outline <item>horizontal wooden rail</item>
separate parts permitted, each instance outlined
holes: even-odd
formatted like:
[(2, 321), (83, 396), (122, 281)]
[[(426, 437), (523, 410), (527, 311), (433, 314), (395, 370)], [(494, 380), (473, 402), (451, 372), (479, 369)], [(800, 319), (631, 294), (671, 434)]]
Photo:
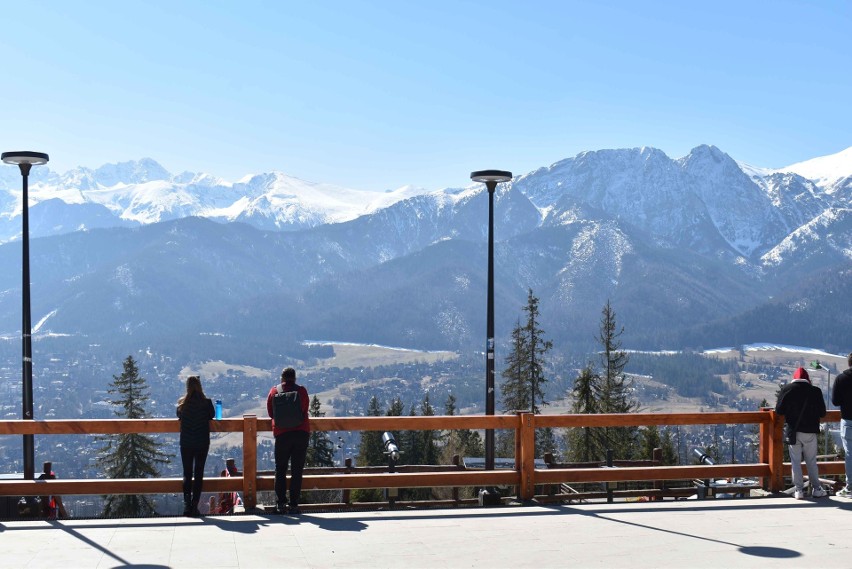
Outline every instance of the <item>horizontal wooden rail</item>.
[[(790, 474), (790, 463), (783, 463), (782, 417), (768, 408), (760, 411), (723, 413), (647, 413), (588, 415), (534, 415), (527, 413), (504, 415), (357, 417), (323, 417), (311, 419), (312, 429), (319, 431), (350, 431), (492, 429), (515, 430), (516, 442), (515, 468), (510, 470), (490, 470), (466, 469), (435, 471), (426, 466), (419, 472), (377, 472), (371, 469), (343, 472), (339, 469), (315, 469), (304, 477), (303, 488), (307, 490), (327, 490), (365, 488), (401, 488), (517, 486), (520, 498), (532, 499), (536, 485), (547, 484), (706, 479), (742, 477), (761, 478), (769, 491), (781, 491), (784, 476)], [(760, 445), (758, 463), (678, 466), (630, 466), (614, 468), (564, 468), (536, 469), (533, 448), (536, 428), (617, 427), (638, 427), (650, 425), (705, 425), (709, 424), (754, 424), (759, 426)], [(247, 415), (241, 418), (229, 418), (210, 422), (212, 432), (243, 432), (242, 476), (205, 478), (203, 490), (211, 492), (242, 492), (247, 509), (256, 506), (257, 491), (274, 490), (274, 475), (257, 471), (257, 435), (272, 430), (270, 419)], [(177, 478), (154, 479), (22, 480), (0, 480), (0, 495), (74, 495), (182, 493), (182, 480)], [(0, 420), (0, 435), (101, 435), (135, 433), (178, 433), (178, 419), (150, 418), (146, 419), (78, 420)], [(820, 473), (827, 475), (844, 474), (846, 465), (841, 461), (819, 462)], [(840, 411), (830, 411), (823, 420), (830, 423), (840, 421)]]
[(759, 477), (770, 476), (769, 464), (739, 464), (731, 465), (716, 465), (672, 466), (648, 468), (643, 467), (609, 468), (553, 469), (543, 469), (535, 471), (536, 484), (556, 483), (609, 482), (663, 480), (698, 479), (740, 477)]
[[(303, 480), (303, 490), (328, 490), (362, 488), (398, 488), (503, 485), (513, 485), (517, 483), (517, 473), (513, 470), (498, 470), (492, 471), (467, 470), (454, 472), (396, 473), (365, 473), (306, 475)], [(0, 487), (3, 495), (88, 495), (121, 494), (182, 493), (182, 478), (157, 478), (153, 479), (63, 479), (41, 480), (1, 480)], [(243, 491), (244, 477), (204, 477), (204, 492), (224, 492)], [(274, 490), (274, 475), (263, 475), (256, 478), (258, 490)]]
[(755, 424), (770, 423), (771, 419), (766, 412), (756, 412), (722, 413), (654, 413), (606, 414), (535, 415), (536, 427), (634, 427), (652, 425), (693, 425), (716, 424)]

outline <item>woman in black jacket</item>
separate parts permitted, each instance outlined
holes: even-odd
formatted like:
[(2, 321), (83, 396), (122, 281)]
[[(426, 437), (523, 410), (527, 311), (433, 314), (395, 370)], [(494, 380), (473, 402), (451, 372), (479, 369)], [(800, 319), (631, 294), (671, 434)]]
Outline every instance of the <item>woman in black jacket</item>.
[(210, 399), (205, 396), (198, 376), (190, 376), (186, 383), (186, 394), (178, 400), (177, 415), (180, 421), (180, 448), (183, 471), (184, 516), (199, 516), (198, 504), (201, 496), (204, 469), (210, 443), (210, 430), (209, 421), (214, 418), (214, 408)]

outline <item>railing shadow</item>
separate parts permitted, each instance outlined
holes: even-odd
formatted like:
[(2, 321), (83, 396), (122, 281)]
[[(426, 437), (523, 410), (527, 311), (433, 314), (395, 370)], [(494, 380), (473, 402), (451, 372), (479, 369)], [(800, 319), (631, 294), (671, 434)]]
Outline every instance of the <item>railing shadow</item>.
[(580, 515), (595, 518), (605, 522), (612, 522), (642, 529), (654, 531), (682, 537), (734, 547), (743, 554), (758, 557), (777, 559), (785, 559), (801, 557), (803, 553), (790, 549), (771, 546), (757, 546), (745, 545), (713, 538), (688, 533), (615, 518), (592, 511), (581, 510), (576, 512)]

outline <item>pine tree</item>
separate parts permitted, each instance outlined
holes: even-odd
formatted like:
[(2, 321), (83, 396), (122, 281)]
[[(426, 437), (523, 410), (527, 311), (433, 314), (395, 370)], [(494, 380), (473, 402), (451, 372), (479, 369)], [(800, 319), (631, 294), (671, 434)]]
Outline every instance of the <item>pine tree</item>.
[[(383, 446), (381, 438), (381, 432), (377, 431), (362, 431), (357, 462), (358, 466), (375, 466), (384, 464), (386, 460), (383, 451)], [(374, 395), (370, 400), (367, 412), (367, 416), (380, 416), (383, 414), (377, 398)]]
[[(599, 392), (600, 377), (594, 373), (592, 366), (590, 364), (583, 368), (575, 380), (572, 390), (572, 414), (593, 414), (600, 413), (598, 392)], [(570, 462), (588, 462), (603, 460), (604, 454), (603, 446), (590, 427), (571, 428), (566, 435), (566, 442), (567, 450), (566, 459)]]
[[(547, 381), (543, 372), (546, 354), (552, 347), (552, 342), (544, 339), (544, 332), (539, 326), (539, 299), (534, 296), (532, 289), (528, 289), (527, 305), (523, 308), (527, 315), (525, 324), (521, 325), (520, 320), (512, 333), (512, 350), (505, 359), (506, 367), (502, 374), (504, 381), (501, 387), (503, 411), (527, 411), (536, 415), (542, 411), (539, 405), (548, 405), (544, 395), (543, 386)], [(504, 431), (496, 433), (495, 452), (497, 456), (510, 457), (514, 455), (514, 432)], [(551, 452), (556, 447), (552, 429), (538, 429), (536, 433), (535, 446), (535, 456), (542, 456), (544, 452)]]
[[(444, 439), (442, 454), (442, 463), (447, 464), (451, 463), (453, 455), (459, 455), (460, 459), (466, 456), (483, 456), (484, 450), (482, 438), (478, 431), (466, 429), (458, 429), (449, 431)], [(450, 416), (456, 415), (456, 397), (450, 393), (445, 404), (444, 414)]]
[(539, 299), (533, 295), (532, 289), (528, 289), (528, 296), (527, 305), (524, 309), (527, 313), (526, 331), (528, 339), (530, 392), (531, 398), (529, 409), (531, 413), (537, 414), (541, 412), (538, 406), (537, 401), (544, 405), (550, 404), (544, 399), (543, 384), (547, 382), (543, 371), (546, 355), (553, 347), (552, 341), (543, 339), (544, 332), (539, 326)]
[[(439, 464), (439, 450), (438, 441), (439, 433), (433, 430), (422, 430), (417, 432), (421, 441), (422, 453), (422, 464), (435, 465)], [(426, 393), (421, 404), (420, 414), (423, 416), (435, 416), (434, 409), (430, 403), (429, 394)]]
[[(326, 431), (311, 430), (306, 461), (306, 466), (311, 467), (330, 467), (334, 466), (334, 446)], [(321, 411), (321, 403), (315, 394), (311, 401), (309, 412), (310, 417), (324, 417), (326, 413)]]
[[(95, 439), (106, 443), (100, 450), (97, 464), (109, 478), (155, 478), (161, 476), (158, 466), (170, 463), (170, 456), (159, 449), (163, 446), (148, 435), (139, 433), (121, 433), (123, 434), (99, 436)], [(123, 363), (123, 373), (114, 377), (108, 392), (116, 398), (108, 401), (119, 408), (113, 412), (120, 417), (130, 419), (140, 419), (148, 417), (144, 404), (148, 399), (148, 387), (145, 379), (141, 376), (132, 356), (128, 356)], [(105, 496), (102, 516), (106, 518), (147, 516), (157, 514), (153, 503), (146, 495), (109, 495)]]
[(650, 460), (653, 456), (654, 449), (658, 448), (662, 448), (662, 438), (658, 426), (654, 425), (650, 425), (640, 431), (641, 435), (641, 450), (639, 454), (639, 458), (645, 460)]
[[(362, 431), (361, 436), (357, 461), (357, 466), (376, 466), (385, 464), (386, 460), (383, 450), (383, 446), (381, 436), (382, 433), (378, 431)], [(353, 502), (375, 502), (384, 500), (380, 489), (356, 489), (352, 491), (351, 498)], [(381, 407), (377, 398), (373, 395), (368, 405), (367, 415), (377, 417), (382, 415)]]
[(680, 463), (678, 454), (675, 446), (670, 428), (666, 428), (662, 433), (661, 447), (663, 452), (662, 461), (664, 465), (676, 465)]
[[(602, 348), (600, 356), (602, 368), (600, 398), (600, 413), (629, 413), (638, 409), (638, 403), (631, 398), (632, 383), (624, 373), (624, 369), (629, 361), (629, 357), (621, 348), (620, 336), (624, 333), (624, 328), (617, 328), (616, 315), (608, 299), (602, 311), (598, 340)], [(635, 447), (637, 429), (633, 427), (611, 427), (603, 429), (606, 447), (613, 449), (615, 458), (629, 459)]]
[(539, 404), (548, 405), (543, 393), (543, 385), (548, 380), (544, 377), (543, 366), (547, 352), (552, 349), (552, 342), (543, 338), (544, 332), (539, 326), (539, 299), (534, 296), (532, 289), (529, 289), (527, 303), (523, 310), (527, 313), (527, 320), (522, 326), (519, 321), (512, 333), (512, 350), (506, 358), (506, 368), (502, 373), (504, 381), (501, 387), (503, 411), (528, 411), (535, 414), (540, 414)]
[[(396, 438), (402, 453), (402, 457), (399, 463), (410, 464), (423, 464), (424, 450), (422, 443), (422, 439), (419, 435), (420, 431), (408, 430), (401, 432)], [(407, 414), (413, 418), (418, 415), (415, 405), (411, 404)]]
[(512, 350), (506, 357), (505, 361), (506, 367), (502, 373), (504, 380), (501, 386), (501, 405), (504, 412), (524, 411), (529, 408), (531, 401), (529, 379), (530, 375), (528, 366), (529, 360), (529, 348), (525, 331), (519, 320), (512, 332)]
[[(406, 464), (435, 465), (439, 463), (440, 452), (437, 443), (438, 432), (431, 430), (413, 430), (404, 432), (403, 437), (404, 454), (408, 455), (406, 459)], [(433, 498), (431, 488), (411, 488), (407, 489), (401, 489), (400, 494), (401, 499), (410, 500), (428, 500)], [(420, 416), (434, 416), (434, 410), (430, 402), (428, 393), (426, 393), (420, 405)], [(409, 415), (417, 416), (417, 411), (412, 404)]]

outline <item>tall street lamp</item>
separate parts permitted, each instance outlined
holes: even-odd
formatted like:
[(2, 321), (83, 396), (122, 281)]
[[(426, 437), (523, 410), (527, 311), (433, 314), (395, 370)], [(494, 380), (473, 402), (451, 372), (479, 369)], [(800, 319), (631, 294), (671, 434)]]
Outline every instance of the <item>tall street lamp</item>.
[[(494, 383), (495, 367), (494, 312), (494, 261), (493, 257), (494, 193), (498, 183), (510, 181), (513, 173), (507, 171), (493, 170), (473, 171), (470, 176), (472, 181), (485, 183), (489, 197), (488, 250), (487, 297), (486, 365), (486, 415), (494, 415), (495, 409), (494, 399), (495, 391)], [(485, 470), (494, 470), (494, 429), (487, 429), (485, 433)]]
[[(26, 420), (33, 420), (32, 351), (31, 337), (30, 286), (29, 255), (28, 187), (28, 177), (32, 166), (46, 164), (49, 159), (48, 154), (44, 153), (27, 151), (3, 152), (0, 158), (4, 163), (18, 165), (23, 179), (22, 210), (22, 241), (23, 245), (22, 276), (22, 288), (23, 302), (22, 307), (23, 319), (21, 332), (23, 347), (22, 397), (23, 401), (22, 418)], [(24, 479), (34, 479), (34, 435), (23, 435), (23, 447)]]
[[(810, 361), (810, 368), (817, 370), (825, 370), (827, 374), (826, 408), (830, 411), (831, 403), (831, 373), (830, 369), (822, 365), (818, 360)], [(829, 424), (825, 422), (824, 454), (828, 454), (828, 443), (831, 432), (829, 428)]]

